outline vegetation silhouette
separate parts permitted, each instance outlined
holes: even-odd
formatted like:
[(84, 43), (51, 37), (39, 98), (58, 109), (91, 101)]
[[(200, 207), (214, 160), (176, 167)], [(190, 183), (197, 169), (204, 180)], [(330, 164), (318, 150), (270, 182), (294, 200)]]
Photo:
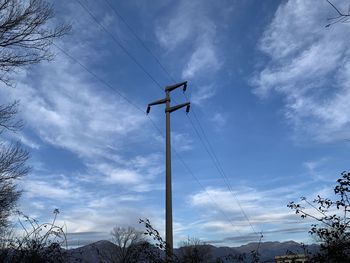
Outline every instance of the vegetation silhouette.
[(122, 263), (137, 262), (140, 258), (142, 253), (140, 253), (139, 249), (142, 248), (142, 243), (144, 243), (145, 239), (142, 232), (135, 229), (136, 228), (130, 227), (127, 228), (115, 226), (111, 232), (112, 238), (112, 242), (117, 245), (117, 250), (113, 257), (113, 261)]
[(28, 216), (18, 211), (19, 219), (19, 223), (22, 227), (24, 234), (22, 237), (10, 236), (5, 240), (4, 239), (0, 251), (0, 262), (7, 263), (13, 263), (17, 262), (24, 263), (44, 263), (48, 262), (57, 263), (65, 262), (66, 258), (62, 247), (67, 247), (67, 241), (66, 234), (64, 230), (64, 226), (60, 226), (56, 225), (56, 220), (59, 213), (58, 209), (53, 210), (54, 217), (52, 222), (44, 223), (40, 223), (35, 219)]
[(333, 200), (328, 198), (324, 198), (318, 195), (317, 198), (310, 202), (304, 197), (300, 197), (302, 202), (306, 203), (307, 207), (304, 207), (301, 203), (290, 202), (287, 206), (293, 210), (303, 218), (311, 218), (316, 222), (310, 226), (311, 228), (309, 232), (320, 244), (320, 252), (312, 257), (313, 262), (350, 262), (350, 219), (349, 215), (350, 209), (350, 201), (349, 197), (350, 191), (350, 172), (343, 172), (337, 182), (337, 184), (334, 188), (334, 193), (337, 199)]
[[(53, 54), (50, 50), (53, 40), (61, 37), (69, 32), (70, 26), (65, 24), (61, 24), (55, 27), (48, 26), (50, 21), (54, 15), (53, 6), (43, 0), (0, 0), (0, 83), (7, 87), (15, 87), (14, 79), (19, 69), (25, 66), (36, 64), (44, 60), (52, 60)], [(29, 153), (21, 146), (20, 142), (10, 143), (1, 136), (0, 147), (0, 240), (2, 240), (8, 231), (10, 215), (15, 211), (16, 205), (21, 193), (16, 186), (16, 181), (29, 173), (30, 168), (26, 163), (29, 157)], [(11, 132), (18, 132), (23, 126), (23, 122), (16, 118), (18, 111), (18, 100), (11, 103), (0, 105), (0, 135), (3, 136), (4, 131)]]

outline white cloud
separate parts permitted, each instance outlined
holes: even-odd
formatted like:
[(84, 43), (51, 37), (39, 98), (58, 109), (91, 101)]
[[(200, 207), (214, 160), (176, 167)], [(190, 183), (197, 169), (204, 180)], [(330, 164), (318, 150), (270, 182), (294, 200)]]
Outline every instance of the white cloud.
[(96, 199), (91, 198), (87, 206), (88, 208), (99, 209), (109, 209), (110, 207), (117, 206), (115, 205), (122, 206), (126, 204), (124, 203), (128, 203), (132, 202), (136, 203), (144, 199), (145, 198), (140, 195), (132, 194), (116, 194), (112, 195), (107, 195), (100, 198), (94, 198)]
[(303, 164), (306, 169), (306, 172), (307, 176), (311, 177), (315, 182), (320, 183), (326, 183), (333, 184), (337, 179), (336, 174), (333, 174), (326, 168), (330, 161), (331, 162), (333, 161), (332, 160), (328, 158), (324, 157), (322, 158), (305, 161)]
[[(296, 224), (306, 230), (303, 232), (306, 233), (312, 221), (302, 219), (296, 215), (286, 205), (291, 201), (296, 201), (302, 195), (301, 192), (305, 189), (305, 185), (292, 184), (287, 187), (283, 186), (266, 190), (260, 190), (248, 187), (240, 187), (240, 191), (233, 190), (233, 194), (225, 188), (208, 188), (193, 194), (189, 198), (189, 203), (197, 212), (198, 217), (204, 221), (199, 223), (197, 227), (205, 231), (218, 234), (223, 238), (234, 235), (238, 243), (242, 242), (241, 239), (248, 236), (250, 241), (257, 241), (257, 236), (253, 231), (249, 223), (252, 225), (256, 232), (264, 231), (264, 240), (269, 240), (273, 236), (274, 240), (279, 235), (283, 240), (283, 233), (291, 232), (296, 235), (295, 240), (300, 238), (300, 230), (291, 230), (291, 226)], [(329, 192), (325, 192), (321, 189), (309, 194), (310, 200), (318, 194), (325, 196)], [(249, 222), (243, 214), (240, 208), (241, 206), (248, 218)], [(229, 241), (221, 241), (225, 243)], [(236, 201), (239, 200), (239, 205)], [(277, 233), (270, 235), (273, 232)]]
[[(1, 92), (10, 99), (21, 98), (21, 108), (20, 113), (28, 128), (41, 140), (40, 144), (31, 142), (28, 140), (24, 141), (32, 147), (37, 147), (41, 144), (48, 144), (68, 151), (78, 156), (84, 165), (89, 168), (96, 166), (93, 171), (98, 171), (102, 178), (110, 182), (125, 185), (146, 183), (160, 173), (159, 156), (154, 155), (148, 156), (135, 156), (138, 161), (132, 168), (125, 169), (124, 165), (134, 161), (132, 157), (125, 158), (120, 156), (123, 151), (126, 142), (140, 141), (139, 129), (145, 128), (146, 118), (131, 106), (109, 90), (103, 87), (98, 83), (91, 82), (91, 77), (81, 69), (78, 65), (74, 64), (62, 54), (58, 54), (54, 63), (39, 65), (40, 77), (32, 83), (32, 75), (23, 75), (18, 81), (16, 89), (5, 89)], [(86, 52), (82, 48), (76, 56)], [(148, 175), (141, 178), (140, 173)]]
[(116, 168), (109, 167), (106, 165), (101, 165), (101, 167), (99, 167), (100, 171), (106, 174), (108, 182), (122, 184), (126, 185), (133, 184), (138, 184), (142, 182), (144, 180), (141, 175), (136, 172), (136, 171), (128, 169)]
[(214, 74), (220, 67), (220, 63), (215, 50), (215, 47), (212, 42), (213, 41), (212, 37), (206, 37), (206, 38), (199, 40), (196, 48), (192, 54), (189, 60), (182, 73), (182, 77), (185, 79), (193, 79), (196, 75), (203, 74)]
[(212, 122), (214, 122), (217, 128), (222, 128), (226, 123), (226, 116), (222, 113), (218, 112), (216, 113), (215, 113), (213, 117), (211, 119)]
[(38, 150), (40, 148), (40, 144), (37, 141), (22, 133), (13, 133), (11, 134), (14, 138), (14, 139), (19, 141), (23, 144), (33, 149)]
[(216, 87), (212, 85), (203, 85), (205, 86), (196, 87), (194, 92), (192, 93), (191, 98), (191, 103), (198, 105), (202, 105), (204, 101), (208, 100), (216, 94)]
[(197, 19), (193, 14), (193, 10), (196, 9), (197, 5), (194, 1), (182, 1), (174, 12), (174, 14), (165, 26), (162, 21), (156, 28), (156, 36), (159, 42), (164, 48), (172, 50), (188, 38), (189, 38), (192, 33), (194, 33), (195, 27), (192, 21)]
[[(137, 192), (156, 191), (162, 188), (153, 181), (164, 170), (160, 154), (148, 154), (146, 145), (149, 141), (145, 116), (111, 90), (103, 85), (76, 63), (55, 48), (57, 55), (54, 61), (37, 65), (16, 76), (17, 87), (13, 89), (0, 89), (1, 100), (11, 100), (20, 98), (20, 116), (26, 123), (23, 142), (35, 149), (40, 146), (40, 153), (35, 151), (33, 173), (24, 178), (22, 184), (25, 191), (21, 200), (21, 210), (32, 216), (38, 215), (40, 222), (49, 220), (43, 212), (56, 206), (63, 212), (59, 216), (59, 222), (65, 221), (69, 231), (109, 230), (116, 224), (137, 225), (139, 218), (158, 216), (154, 208), (140, 204), (148, 193), (141, 195)], [(69, 3), (72, 9), (70, 15), (77, 13), (79, 18), (73, 26), (73, 32), (62, 41), (55, 42), (62, 48), (107, 82), (109, 68), (100, 62), (105, 59), (106, 40), (97, 27), (91, 25), (85, 13), (81, 14), (81, 9)], [(57, 170), (64, 170), (65, 175), (49, 175)], [(106, 27), (111, 21), (111, 17), (105, 17)], [(53, 157), (60, 162), (49, 167), (49, 163), (54, 163)], [(123, 92), (121, 87), (113, 84), (115, 88)], [(134, 208), (130, 208), (130, 202), (135, 202)], [(136, 147), (129, 146), (137, 143), (141, 143)], [(33, 135), (33, 142), (28, 134)], [(40, 167), (35, 166), (39, 163)]]
[(178, 151), (188, 151), (192, 149), (192, 140), (189, 135), (189, 134), (186, 133), (172, 132), (172, 139), (171, 137), (173, 147)]
[(178, 48), (191, 47), (187, 50), (190, 50), (188, 61), (182, 71), (182, 78), (187, 79), (191, 79), (204, 77), (208, 75), (213, 75), (220, 68), (221, 64), (218, 55), (218, 51), (216, 45), (216, 25), (209, 15), (206, 9), (210, 9), (210, 5), (203, 4), (203, 1), (181, 1), (173, 10), (165, 22), (165, 20), (161, 20), (156, 28), (156, 35), (159, 42), (163, 48), (169, 51), (172, 51)]
[[(311, 135), (312, 139), (324, 142), (339, 140), (349, 136), (350, 118), (349, 109), (345, 106), (347, 100), (350, 96), (350, 66), (349, 62), (350, 55), (347, 35), (350, 29), (349, 24), (336, 24), (328, 30), (324, 27), (332, 9), (326, 2), (317, 3), (317, 8), (314, 1), (289, 1), (280, 5), (273, 20), (266, 30), (260, 42), (260, 50), (267, 54), (269, 62), (255, 77), (253, 82), (256, 87), (254, 93), (262, 97), (267, 97), (273, 92), (282, 95), (285, 101), (285, 116), (292, 123), (300, 138)], [(339, 6), (343, 6), (338, 1)]]
[[(199, 192), (191, 197), (191, 204), (196, 206), (200, 206), (204, 207), (209, 206), (213, 207), (218, 205), (221, 210), (228, 212), (241, 212), (237, 202), (237, 192), (233, 192), (227, 191), (220, 189), (215, 189), (207, 188), (206, 191)], [(251, 205), (262, 198), (257, 194), (242, 194), (241, 192), (239, 202), (245, 203), (243, 205), (248, 208), (253, 206)], [(217, 200), (221, 200), (216, 203), (213, 203), (212, 199)]]
[(27, 198), (36, 198), (40, 197), (46, 201), (49, 199), (57, 201), (61, 203), (64, 202), (73, 202), (74, 199), (81, 197), (82, 191), (80, 187), (68, 180), (63, 176), (47, 176), (51, 179), (49, 181), (45, 181), (40, 178), (35, 176), (29, 175), (23, 180), (25, 181), (21, 184), (26, 187), (24, 187), (24, 193)]

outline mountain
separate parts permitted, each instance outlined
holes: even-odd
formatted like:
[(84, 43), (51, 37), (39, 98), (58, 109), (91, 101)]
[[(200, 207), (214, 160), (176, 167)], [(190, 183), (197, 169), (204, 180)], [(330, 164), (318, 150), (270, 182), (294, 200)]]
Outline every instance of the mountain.
[[(291, 252), (294, 253), (304, 253), (304, 249), (302, 248), (301, 244), (294, 241), (288, 241), (284, 242), (261, 242), (259, 249), (260, 256), (261, 261), (268, 261), (273, 260), (275, 256), (284, 255)], [(253, 251), (257, 249), (259, 243), (250, 243), (248, 244), (233, 248), (239, 253), (244, 253), (249, 254)], [(319, 249), (319, 245), (313, 244), (307, 247), (308, 251), (312, 253), (316, 253)]]
[[(113, 256), (116, 252), (117, 246), (109, 241), (100, 241), (81, 247), (64, 251), (66, 262), (71, 263), (80, 262), (93, 263), (98, 262), (105, 263), (112, 262)], [(298, 253), (303, 253), (303, 248), (299, 243), (292, 241), (285, 242), (262, 242), (259, 249), (261, 262), (274, 262), (274, 256), (283, 255), (289, 252)], [(228, 255), (237, 256), (244, 253), (247, 257), (249, 259), (251, 252), (257, 249), (259, 243), (250, 243), (237, 247), (217, 247), (210, 245), (205, 245), (211, 249), (212, 258), (215, 259), (219, 257), (224, 257)], [(312, 253), (316, 252), (320, 249), (318, 245), (313, 244), (313, 245), (308, 246), (308, 250)], [(174, 253), (178, 254), (179, 250), (174, 248)]]
[(81, 262), (90, 263), (98, 262), (102, 263), (106, 263), (113, 262), (113, 256), (117, 250), (117, 246), (109, 241), (102, 240), (88, 245), (73, 249), (67, 250), (64, 252), (65, 256), (65, 262), (70, 263)]

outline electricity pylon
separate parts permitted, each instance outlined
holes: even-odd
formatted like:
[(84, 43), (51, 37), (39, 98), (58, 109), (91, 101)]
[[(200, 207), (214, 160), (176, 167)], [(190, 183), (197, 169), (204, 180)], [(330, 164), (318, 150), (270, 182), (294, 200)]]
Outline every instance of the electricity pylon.
[(183, 82), (172, 85), (165, 88), (166, 98), (148, 104), (147, 111), (147, 115), (150, 112), (151, 106), (161, 104), (166, 104), (165, 110), (166, 116), (166, 239), (167, 249), (166, 247), (167, 262), (169, 262), (172, 256), (173, 252), (173, 235), (172, 212), (172, 193), (171, 170), (171, 156), (170, 117), (170, 113), (175, 111), (186, 106), (186, 113), (188, 113), (190, 109), (190, 102), (188, 102), (174, 106), (170, 106), (171, 99), (170, 98), (170, 92), (182, 86), (183, 88), (183, 92), (185, 92), (187, 87), (187, 81)]

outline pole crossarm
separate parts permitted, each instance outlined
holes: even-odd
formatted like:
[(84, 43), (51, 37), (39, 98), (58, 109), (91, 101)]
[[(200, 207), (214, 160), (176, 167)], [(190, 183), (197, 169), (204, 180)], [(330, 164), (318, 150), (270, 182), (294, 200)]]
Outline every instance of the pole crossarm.
[(179, 87), (183, 86), (183, 91), (185, 92), (187, 88), (187, 81), (183, 81), (185, 82), (182, 82), (169, 86), (166, 87), (165, 90), (166, 91), (170, 92), (174, 90)]
[(167, 102), (168, 101), (170, 100), (167, 98), (163, 98), (165, 99), (158, 100), (154, 102), (148, 104), (148, 106), (158, 105), (159, 104), (163, 104)]
[(186, 103), (181, 104), (171, 107), (165, 109), (165, 112), (170, 112), (170, 113), (186, 106), (187, 106), (186, 111), (188, 114), (190, 107), (190, 102), (186, 102)]
[(169, 102), (170, 102), (170, 98), (166, 97), (166, 98), (152, 102), (153, 103), (149, 103), (146, 111), (146, 114), (149, 114), (151, 107), (151, 106), (156, 105), (163, 104)]

